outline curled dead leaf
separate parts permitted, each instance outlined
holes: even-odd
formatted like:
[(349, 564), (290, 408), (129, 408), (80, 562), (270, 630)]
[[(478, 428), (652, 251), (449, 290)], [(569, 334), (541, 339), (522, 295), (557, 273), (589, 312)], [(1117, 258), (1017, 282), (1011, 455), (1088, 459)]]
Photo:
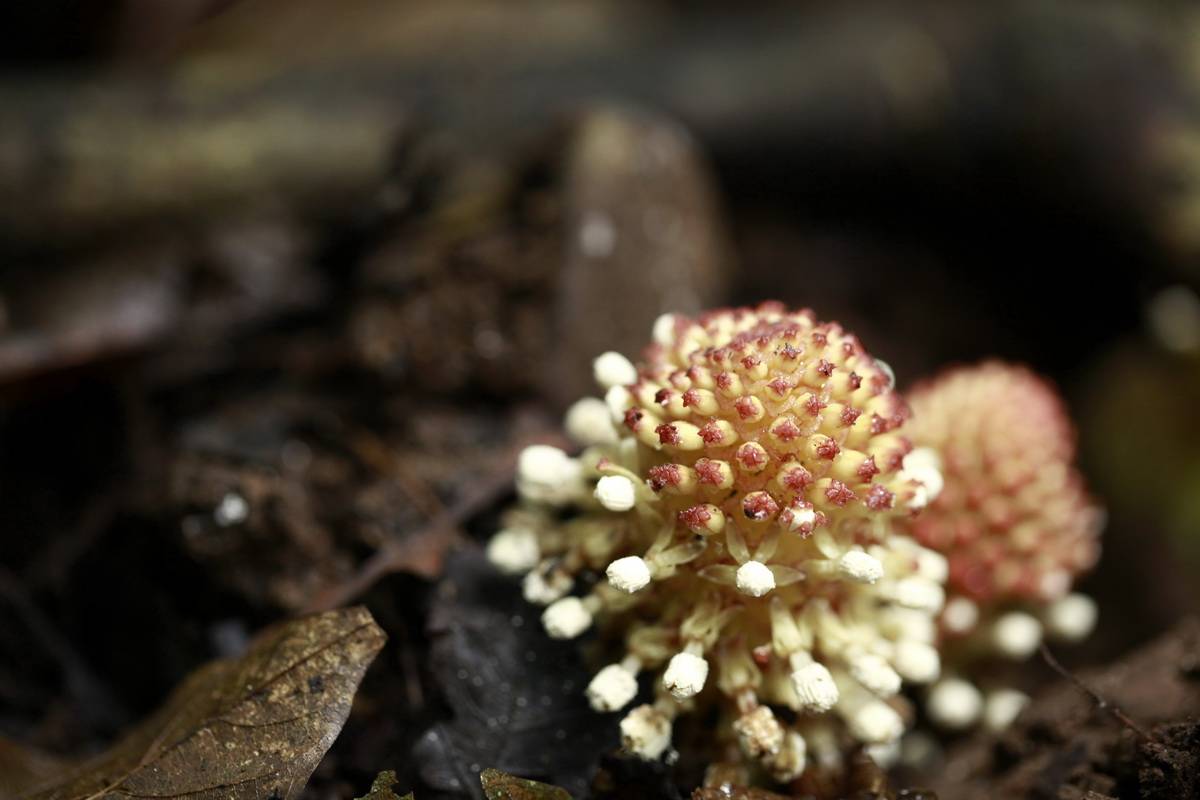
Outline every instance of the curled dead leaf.
[(388, 770), (378, 773), (368, 793), (362, 797), (354, 800), (415, 800), (412, 791), (403, 797), (396, 795), (392, 788), (398, 781), (395, 771)]
[(124, 800), (130, 797), (169, 797), (178, 800), (289, 800), (297, 795), (342, 728), (361, 678), (387, 638), (364, 607), (354, 607), (285, 622), (262, 632), (242, 658), (210, 662), (191, 674), (172, 694), (166, 704), (107, 751), (24, 791), (19, 800)]
[(520, 778), (495, 769), (485, 769), (480, 776), (480, 781), (487, 800), (572, 800), (571, 796), (566, 790), (556, 786)]

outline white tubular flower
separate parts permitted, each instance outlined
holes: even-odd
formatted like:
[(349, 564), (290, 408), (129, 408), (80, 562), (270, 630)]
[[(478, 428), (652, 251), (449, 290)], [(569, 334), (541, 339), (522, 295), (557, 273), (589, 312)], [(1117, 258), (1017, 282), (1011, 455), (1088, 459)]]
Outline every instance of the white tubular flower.
[(604, 400), (589, 397), (580, 399), (569, 408), (566, 415), (564, 425), (567, 434), (577, 443), (584, 446), (616, 443), (618, 438), (608, 406)]
[(840, 557), (837, 563), (838, 571), (847, 578), (862, 583), (873, 584), (883, 577), (884, 571), (882, 563), (876, 558), (860, 550), (850, 550)]
[(926, 503), (932, 502), (937, 499), (944, 487), (944, 479), (940, 471), (931, 467), (923, 467), (913, 470), (905, 470), (910, 476), (924, 487), (926, 494)]
[(988, 693), (985, 701), (983, 713), (983, 721), (986, 728), (993, 732), (1000, 732), (1008, 728), (1016, 719), (1030, 701), (1029, 696), (1015, 689), (1000, 689)]
[(852, 736), (867, 745), (885, 745), (897, 741), (904, 732), (904, 722), (898, 713), (888, 704), (880, 700), (870, 700), (860, 706), (847, 716), (846, 722)]
[(659, 316), (654, 322), (652, 328), (652, 337), (655, 343), (666, 346), (670, 346), (674, 344), (675, 340), (675, 334), (676, 318), (674, 314), (666, 313)]
[(573, 495), (580, 478), (581, 470), (579, 463), (558, 448), (546, 445), (535, 445), (524, 448), (518, 458), (517, 473), (517, 490), (526, 499), (551, 505), (561, 505), (569, 501)]
[(949, 572), (948, 562), (945, 556), (935, 551), (921, 547), (916, 553), (917, 569), (915, 574), (939, 584), (945, 584), (948, 578)]
[(996, 651), (1005, 657), (1015, 660), (1027, 659), (1040, 645), (1042, 637), (1042, 626), (1034, 617), (1023, 612), (1010, 612), (1003, 615), (994, 623), (991, 633), (991, 641)]
[(902, 748), (900, 739), (896, 739), (888, 743), (868, 745), (863, 749), (876, 765), (882, 769), (889, 770), (900, 761)]
[(942, 586), (934, 582), (918, 576), (911, 576), (897, 581), (893, 589), (894, 599), (899, 605), (933, 614), (937, 613), (942, 609), (944, 602), (944, 591)]
[(662, 684), (678, 700), (684, 700), (698, 694), (704, 687), (710, 667), (705, 659), (687, 652), (680, 652), (672, 657), (663, 675)]
[(595, 380), (601, 387), (608, 389), (614, 386), (627, 386), (636, 382), (638, 377), (636, 369), (629, 359), (617, 352), (608, 351), (596, 358), (593, 363), (593, 372)]
[(929, 489), (926, 489), (924, 483), (920, 483), (912, 490), (912, 496), (908, 501), (908, 510), (913, 511), (919, 511), (929, 504)]
[(628, 593), (635, 593), (649, 584), (651, 580), (651, 573), (648, 565), (645, 560), (637, 556), (628, 556), (616, 560), (609, 564), (606, 573), (610, 585), (619, 590)]
[(596, 674), (587, 687), (586, 694), (592, 708), (600, 712), (609, 712), (619, 710), (628, 704), (637, 695), (638, 685), (635, 675), (620, 664), (613, 664), (605, 667)]
[(823, 713), (832, 709), (839, 699), (839, 691), (828, 669), (818, 662), (812, 662), (792, 672), (791, 681), (796, 694), (799, 699), (802, 709), (819, 713)]
[(743, 751), (752, 758), (759, 759), (779, 753), (784, 743), (784, 730), (768, 706), (759, 706), (748, 713), (744, 714), (734, 723), (733, 727)]
[(940, 471), (942, 466), (941, 458), (935, 449), (930, 447), (915, 447), (902, 459), (902, 469), (932, 469)]
[(941, 473), (940, 458), (934, 449), (926, 447), (915, 449), (905, 456), (902, 463), (902, 471), (908, 478), (921, 484), (925, 490), (925, 503), (933, 502), (940, 494), (944, 487), (944, 479)]
[(899, 606), (892, 606), (881, 611), (881, 626), (894, 640), (919, 642), (931, 644), (937, 640), (937, 625), (934, 617), (929, 613)]
[(737, 589), (742, 593), (754, 597), (761, 597), (773, 590), (776, 585), (774, 575), (768, 567), (759, 561), (750, 560), (740, 566), (735, 575)]
[(928, 643), (908, 640), (897, 642), (892, 664), (904, 680), (920, 684), (932, 683), (940, 676), (940, 657), (937, 650)]
[(577, 637), (587, 629), (592, 623), (592, 615), (578, 597), (565, 597), (554, 602), (543, 612), (542, 619), (543, 625), (547, 633), (551, 638), (560, 639), (569, 639)]
[(523, 449), (518, 457), (517, 476), (519, 480), (540, 486), (557, 487), (563, 480), (564, 474), (570, 471), (569, 463), (571, 459), (562, 449), (548, 445), (532, 445)]
[(981, 716), (983, 705), (983, 699), (978, 689), (969, 682), (954, 677), (939, 682), (930, 691), (927, 704), (927, 713), (935, 725), (947, 730), (956, 731), (965, 729), (975, 724)]
[(774, 756), (767, 760), (766, 764), (772, 775), (779, 782), (786, 783), (796, 779), (805, 771), (807, 758), (807, 746), (803, 737), (795, 731), (788, 731), (784, 737), (783, 743), (778, 753)]
[(635, 756), (647, 760), (654, 760), (660, 757), (670, 745), (671, 733), (671, 722), (664, 714), (649, 704), (636, 707), (625, 716), (619, 724), (623, 747)]
[(620, 440), (617, 446), (617, 460), (619, 464), (628, 468), (636, 468), (638, 463), (638, 442), (634, 439), (626, 438)]
[(880, 697), (889, 697), (894, 695), (899, 691), (901, 684), (901, 676), (882, 658), (873, 654), (861, 654), (849, 660), (849, 668), (851, 676), (870, 692)]
[(514, 575), (527, 572), (537, 565), (540, 558), (540, 552), (537, 537), (533, 531), (522, 528), (512, 528), (502, 530), (493, 536), (487, 545), (486, 556), (491, 563), (504, 573)]
[[(913, 491), (912, 497), (907, 502), (907, 508), (912, 511), (919, 511), (925, 508), (930, 501), (928, 491), (923, 484), (917, 483)], [(901, 476), (912, 478), (903, 471), (900, 472)]]
[(599, 479), (594, 491), (594, 496), (601, 505), (609, 511), (618, 512), (624, 512), (633, 508), (636, 501), (636, 488), (630, 479), (621, 475), (607, 475)]
[(780, 515), (780, 520), (790, 531), (811, 531), (817, 519), (815, 510), (810, 507), (789, 507)]
[(623, 422), (626, 410), (630, 408), (633, 403), (632, 395), (625, 386), (615, 385), (606, 390), (604, 402), (609, 412), (613, 424), (619, 424)]
[(523, 595), (527, 602), (539, 605), (548, 605), (565, 596), (572, 589), (573, 581), (570, 575), (563, 571), (553, 570), (544, 573), (542, 569), (535, 569), (526, 574), (522, 584)]
[(948, 632), (959, 635), (970, 632), (977, 625), (979, 618), (979, 610), (977, 605), (967, 597), (958, 596), (950, 599), (946, 606), (941, 618), (943, 625)]
[(1058, 640), (1069, 642), (1078, 642), (1087, 637), (1094, 629), (1098, 616), (1098, 610), (1095, 602), (1086, 595), (1074, 593), (1057, 600), (1046, 609), (1044, 616), (1048, 634)]
[(893, 368), (885, 361), (876, 357), (874, 360), (875, 364), (886, 376), (889, 382), (889, 385), (893, 387), (896, 385), (896, 378)]

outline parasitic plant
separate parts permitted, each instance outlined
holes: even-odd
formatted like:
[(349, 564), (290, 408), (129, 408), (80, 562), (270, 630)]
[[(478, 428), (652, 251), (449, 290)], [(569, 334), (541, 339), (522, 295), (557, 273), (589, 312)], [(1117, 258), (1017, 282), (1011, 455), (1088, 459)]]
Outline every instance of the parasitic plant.
[[(924, 545), (945, 555), (949, 565), (948, 600), (940, 620), (947, 666), (964, 667), (970, 658), (986, 654), (1021, 660), (1037, 650), (1044, 633), (1059, 640), (1076, 641), (1088, 635), (1096, 621), (1096, 607), (1089, 597), (1069, 591), (1075, 578), (1094, 564), (1098, 556), (1101, 513), (1088, 497), (1074, 463), (1074, 431), (1061, 399), (1048, 383), (1024, 368), (991, 361), (977, 366), (953, 369), (913, 389), (908, 397), (915, 415), (908, 432), (918, 449), (912, 456), (941, 471), (945, 483), (937, 499), (909, 525), (913, 536)], [(963, 728), (983, 718), (991, 728), (1005, 727), (1028, 698), (1009, 688), (996, 689), (984, 698), (969, 680), (950, 676), (932, 689), (927, 707), (932, 720), (946, 728)]]
[(943, 606), (946, 559), (903, 534), (911, 518), (934, 498), (943, 481), (931, 459), (914, 457), (905, 431), (909, 410), (894, 390), (891, 371), (837, 324), (819, 322), (812, 313), (770, 304), (688, 317), (667, 314), (654, 325), (653, 340), (638, 366), (615, 352), (600, 356), (593, 367), (605, 397), (580, 400), (567, 414), (566, 430), (584, 449), (578, 458), (546, 445), (530, 447), (520, 455), (517, 486), (521, 498), (487, 548), (493, 564), (523, 578), (526, 599), (546, 606), (542, 620), (550, 637), (572, 638), (595, 626), (623, 642), (624, 655), (598, 671), (585, 692), (597, 712), (625, 710), (639, 693), (638, 675), (653, 674), (653, 698), (625, 713), (619, 726), (626, 749), (649, 760), (669, 751), (673, 722), (682, 712), (716, 709), (718, 741), (743, 764), (762, 766), (778, 780), (794, 779), (810, 761), (837, 767), (849, 745), (894, 746), (912, 713), (898, 695), (902, 682), (929, 683), (939, 678), (936, 618)]

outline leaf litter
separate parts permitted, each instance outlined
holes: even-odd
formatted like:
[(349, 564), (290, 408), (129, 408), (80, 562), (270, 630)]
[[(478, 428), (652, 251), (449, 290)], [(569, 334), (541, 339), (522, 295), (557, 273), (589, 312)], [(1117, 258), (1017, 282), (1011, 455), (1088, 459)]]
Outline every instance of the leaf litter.
[(0, 777), (0, 785), (21, 800), (114, 800), (133, 797), (169, 797), (183, 800), (290, 800), (298, 795), (346, 721), (357, 686), (387, 638), (364, 607), (354, 607), (288, 621), (264, 630), (241, 658), (211, 662), (196, 670), (178, 686), (163, 706), (104, 753), (70, 767), (60, 767), (31, 752), (8, 751), (1, 761), (9, 778)]

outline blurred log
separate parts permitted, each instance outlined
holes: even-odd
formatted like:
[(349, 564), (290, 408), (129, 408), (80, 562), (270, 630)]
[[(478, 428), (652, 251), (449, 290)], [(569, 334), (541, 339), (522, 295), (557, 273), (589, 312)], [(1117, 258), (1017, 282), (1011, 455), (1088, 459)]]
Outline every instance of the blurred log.
[(699, 147), (684, 129), (661, 116), (610, 107), (582, 115), (566, 149), (562, 193), (565, 206), (565, 254), (555, 311), (554, 369), (545, 372), (546, 394), (563, 406), (581, 396), (599, 394), (592, 373), (592, 359), (608, 349), (637, 356), (656, 317), (667, 311), (695, 313), (713, 306), (727, 296), (731, 250), (709, 167)]
[(335, 93), (303, 98), (273, 90), (243, 98), (199, 96), (182, 82), (138, 80), (109, 84), (49, 83), (35, 79), (23, 84), (10, 82), (0, 91), (0, 235), (23, 241), (72, 237), (150, 221), (176, 222), (220, 215), (234, 205), (268, 206), (278, 200), (300, 208), (335, 208), (385, 179), (402, 124), (394, 108), (341, 102)]
[[(21, 240), (100, 230), (133, 221), (226, 211), (231, 203), (266, 195), (330, 210), (377, 189), (395, 162), (432, 151), (462, 154), (514, 153), (544, 133), (547, 122), (597, 99), (627, 100), (681, 119), (723, 168), (815, 201), (837, 190), (826, 182), (838, 173), (860, 199), (874, 170), (897, 159), (950, 186), (983, 157), (1023, 154), (1025, 170), (1010, 177), (1043, 188), (1051, 199), (1087, 192), (1100, 208), (1159, 209), (1165, 198), (1152, 151), (1160, 131), (1176, 124), (1190, 130), (1192, 16), (1166, 8), (1087, 3), (1049, 4), (1036, 2), (948, 8), (868, 5), (834, 11), (731, 13), (709, 11), (671, 21), (612, 3), (600, 36), (582, 37), (576, 25), (543, 25), (546, 4), (531, 4), (518, 25), (548, 34), (511, 49), (473, 29), (465, 41), (476, 48), (453, 56), (417, 48), (425, 60), (373, 48), (364, 56), (345, 51), (289, 69), (239, 75), (237, 60), (209, 56), (193, 70), (186, 63), (165, 79), (132, 78), (57, 84), (37, 79), (0, 88), (0, 236)], [(809, 178), (795, 187), (797, 169)]]
[[(312, 237), (291, 219), (274, 216), (249, 215), (212, 225), (196, 240), (178, 236), (133, 236), (131, 242), (59, 263), (56, 269), (10, 270), (0, 302), (0, 386), (41, 373), (142, 353), (162, 344), (190, 344), (193, 349), (221, 347), (229, 334), (280, 315), (316, 305), (324, 283), (311, 262)], [(177, 353), (170, 365), (176, 370), (199, 367)]]

